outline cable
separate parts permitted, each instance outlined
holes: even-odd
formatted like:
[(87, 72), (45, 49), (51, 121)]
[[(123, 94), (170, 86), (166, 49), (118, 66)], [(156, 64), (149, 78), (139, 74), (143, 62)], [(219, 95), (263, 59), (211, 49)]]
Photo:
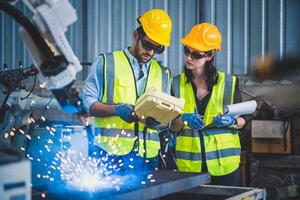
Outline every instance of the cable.
[(47, 109), (47, 108), (50, 104), (53, 99), (53, 97), (51, 98), (50, 99), (42, 111), (41, 116), (39, 119), (41, 119), (42, 116), (44, 116)]
[(34, 80), (33, 86), (32, 87), (29, 93), (27, 93), (29, 94), (24, 97), (21, 97), (21, 100), (24, 100), (29, 97), (32, 93), (36, 84), (37, 75), (35, 75)]
[(22, 13), (15, 7), (4, 0), (0, 0), (0, 10), (2, 10), (15, 19), (21, 26), (25, 28), (28, 33), (31, 37), (31, 38), (35, 43), (35, 45), (42, 51), (40, 51), (42, 54), (44, 58), (44, 60), (52, 60), (53, 56), (54, 57), (53, 53), (45, 41), (42, 37), (37, 29), (32, 23), (30, 20), (28, 20), (26, 16)]

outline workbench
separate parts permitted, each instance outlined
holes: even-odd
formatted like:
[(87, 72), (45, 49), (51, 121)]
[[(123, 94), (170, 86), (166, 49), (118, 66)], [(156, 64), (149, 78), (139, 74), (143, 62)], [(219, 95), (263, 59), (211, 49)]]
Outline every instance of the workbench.
[(134, 176), (125, 184), (121, 186), (119, 192), (114, 189), (92, 192), (94, 193), (88, 192), (80, 191), (73, 189), (67, 187), (64, 183), (60, 182), (56, 182), (52, 184), (37, 186), (33, 188), (33, 192), (32, 199), (63, 199), (65, 200), (70, 199), (75, 200), (80, 199), (84, 200), (89, 199), (103, 199), (107, 200), (114, 199), (137, 199), (141, 200), (146, 199), (153, 199), (162, 197), (166, 195), (175, 193), (194, 188), (203, 184), (206, 184), (210, 182), (210, 175), (207, 173), (188, 173), (172, 171), (156, 171), (151, 173), (155, 182), (146, 182), (145, 184), (141, 184), (141, 181), (146, 180), (149, 173), (141, 174), (137, 174)]

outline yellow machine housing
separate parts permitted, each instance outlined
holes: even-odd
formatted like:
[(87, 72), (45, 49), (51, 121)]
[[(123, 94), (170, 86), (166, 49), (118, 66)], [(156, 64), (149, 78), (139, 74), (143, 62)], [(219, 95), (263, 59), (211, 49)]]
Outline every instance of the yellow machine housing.
[(150, 87), (152, 88), (147, 89), (145, 93), (141, 96), (138, 99), (135, 106), (135, 112), (139, 118), (143, 119), (144, 118), (151, 117), (155, 119), (157, 121), (166, 126), (172, 120), (181, 114), (183, 110), (184, 104), (184, 99), (174, 97), (162, 92), (155, 89), (156, 88)]

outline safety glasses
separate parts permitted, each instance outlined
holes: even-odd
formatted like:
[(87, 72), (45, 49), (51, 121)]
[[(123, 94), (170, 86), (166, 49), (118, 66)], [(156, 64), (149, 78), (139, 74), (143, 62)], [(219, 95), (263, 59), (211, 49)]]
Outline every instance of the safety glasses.
[(148, 51), (154, 50), (157, 54), (159, 54), (163, 53), (163, 52), (165, 48), (163, 45), (158, 46), (154, 45), (150, 42), (145, 40), (145, 34), (143, 30), (142, 31), (142, 27), (140, 27), (136, 30), (138, 31), (139, 39), (141, 42), (143, 48)]
[(192, 59), (197, 60), (199, 60), (209, 55), (205, 53), (203, 54), (202, 54), (195, 52), (191, 52), (188, 47), (185, 46), (184, 48), (184, 52), (185, 56), (189, 56), (190, 55)]

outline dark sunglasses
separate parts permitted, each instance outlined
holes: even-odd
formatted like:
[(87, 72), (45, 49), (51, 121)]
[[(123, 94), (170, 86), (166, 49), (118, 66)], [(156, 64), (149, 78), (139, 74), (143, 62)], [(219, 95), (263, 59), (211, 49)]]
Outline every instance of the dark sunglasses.
[(207, 56), (209, 56), (205, 53), (206, 54), (202, 54), (195, 52), (191, 52), (188, 47), (185, 46), (184, 48), (184, 52), (185, 56), (189, 56), (190, 55), (192, 59), (197, 60), (199, 60)]
[(140, 29), (141, 27), (137, 29), (139, 37), (139, 39), (141, 42), (143, 48), (148, 51), (154, 50), (157, 54), (159, 54), (163, 53), (163, 52), (165, 48), (163, 45), (158, 46), (154, 45), (150, 42), (145, 40), (145, 33), (142, 32), (145, 32), (141, 29)]

